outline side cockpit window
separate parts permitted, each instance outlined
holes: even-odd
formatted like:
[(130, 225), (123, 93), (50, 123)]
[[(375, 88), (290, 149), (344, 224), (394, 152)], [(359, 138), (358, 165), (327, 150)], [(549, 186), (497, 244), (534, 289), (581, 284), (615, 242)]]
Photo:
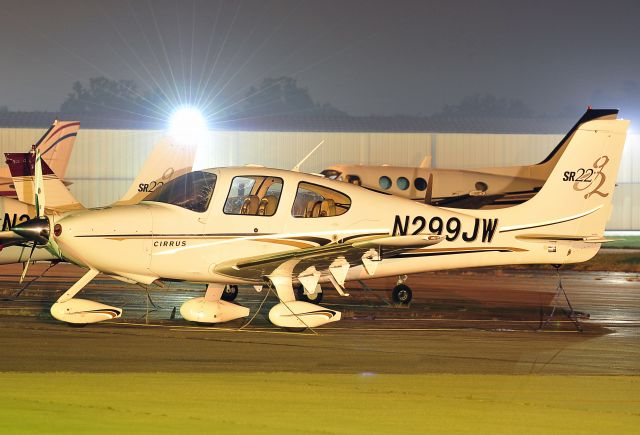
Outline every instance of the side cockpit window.
[(347, 212), (351, 205), (351, 201), (349, 197), (344, 194), (333, 189), (318, 185), (304, 182), (300, 182), (297, 191), (292, 210), (292, 216), (302, 218), (313, 218), (339, 216)]
[(181, 176), (165, 184), (160, 188), (149, 194), (144, 200), (149, 201), (171, 204), (197, 212), (204, 213), (207, 209), (216, 184), (216, 175), (208, 172), (200, 171), (195, 171)]
[(276, 212), (279, 202), (282, 190), (283, 180), (277, 177), (251, 176), (238, 176), (233, 178), (228, 196), (223, 209), (225, 214), (238, 215), (269, 216), (273, 216)]

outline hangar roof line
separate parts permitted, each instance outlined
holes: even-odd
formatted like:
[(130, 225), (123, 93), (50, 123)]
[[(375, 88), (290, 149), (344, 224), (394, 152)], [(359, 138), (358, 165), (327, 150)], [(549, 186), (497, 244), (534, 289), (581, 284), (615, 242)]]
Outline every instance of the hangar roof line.
[[(272, 115), (268, 116), (222, 119), (210, 124), (210, 129), (226, 131), (278, 131), (301, 132), (346, 132), (435, 133), (495, 133), (530, 134), (559, 134), (565, 132), (575, 121), (575, 117), (563, 118), (552, 117), (526, 118), (496, 118), (490, 117), (456, 118), (401, 116), (333, 116), (311, 115)], [(75, 120), (80, 121), (83, 129), (132, 130), (162, 130), (166, 128), (166, 121), (118, 114), (107, 114), (43, 112), (19, 112), (7, 111), (0, 113), (0, 128), (44, 128), (54, 119)]]

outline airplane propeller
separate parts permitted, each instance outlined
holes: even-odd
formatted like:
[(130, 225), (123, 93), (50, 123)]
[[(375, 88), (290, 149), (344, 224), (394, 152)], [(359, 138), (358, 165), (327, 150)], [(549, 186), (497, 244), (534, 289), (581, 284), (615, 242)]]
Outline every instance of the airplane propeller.
[(34, 176), (34, 201), (36, 209), (36, 217), (11, 228), (11, 231), (25, 239), (31, 243), (31, 249), (20, 279), (21, 284), (25, 277), (36, 247), (41, 246), (46, 246), (50, 244), (50, 234), (51, 230), (49, 218), (44, 215), (45, 205), (45, 198), (43, 186), (43, 179), (40, 150), (35, 149)]

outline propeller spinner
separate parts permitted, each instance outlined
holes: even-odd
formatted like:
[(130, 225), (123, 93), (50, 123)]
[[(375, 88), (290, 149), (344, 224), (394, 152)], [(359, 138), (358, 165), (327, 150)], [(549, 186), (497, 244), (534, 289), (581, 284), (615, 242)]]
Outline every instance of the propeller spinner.
[(42, 217), (38, 217), (31, 219), (11, 228), (12, 231), (27, 240), (35, 243), (36, 245), (41, 246), (47, 245), (49, 241), (51, 231), (50, 228), (50, 222), (47, 216)]

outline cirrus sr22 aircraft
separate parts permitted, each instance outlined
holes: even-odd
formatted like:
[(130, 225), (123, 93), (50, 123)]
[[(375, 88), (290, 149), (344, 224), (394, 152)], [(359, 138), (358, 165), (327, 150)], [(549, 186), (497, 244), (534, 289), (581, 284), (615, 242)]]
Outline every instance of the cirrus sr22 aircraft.
[[(345, 281), (358, 280), (446, 269), (513, 264), (566, 264), (586, 261), (596, 254), (602, 242), (605, 225), (611, 213), (613, 192), (629, 122), (621, 119), (582, 119), (570, 138), (567, 147), (538, 194), (523, 204), (495, 210), (478, 210), (443, 208), (374, 192), (353, 185), (303, 173), (257, 167), (220, 168), (191, 172), (170, 182), (138, 204), (82, 211), (63, 216), (38, 214), (37, 218), (16, 226), (2, 235), (41, 245), (59, 257), (88, 269), (85, 275), (58, 299), (51, 309), (52, 316), (64, 322), (84, 324), (120, 317), (122, 309), (75, 297), (82, 288), (100, 273), (147, 285), (158, 280), (182, 280), (209, 284), (205, 295), (186, 301), (179, 310), (186, 320), (214, 324), (249, 315), (249, 309), (220, 298), (225, 284), (252, 284), (259, 290), (265, 285), (274, 287), (280, 302), (269, 311), (270, 322), (284, 328), (313, 327), (340, 320), (340, 312), (309, 302), (296, 300), (293, 285), (301, 284), (310, 296), (319, 291), (321, 283), (330, 283), (343, 295)], [(42, 188), (36, 159), (36, 192)]]

